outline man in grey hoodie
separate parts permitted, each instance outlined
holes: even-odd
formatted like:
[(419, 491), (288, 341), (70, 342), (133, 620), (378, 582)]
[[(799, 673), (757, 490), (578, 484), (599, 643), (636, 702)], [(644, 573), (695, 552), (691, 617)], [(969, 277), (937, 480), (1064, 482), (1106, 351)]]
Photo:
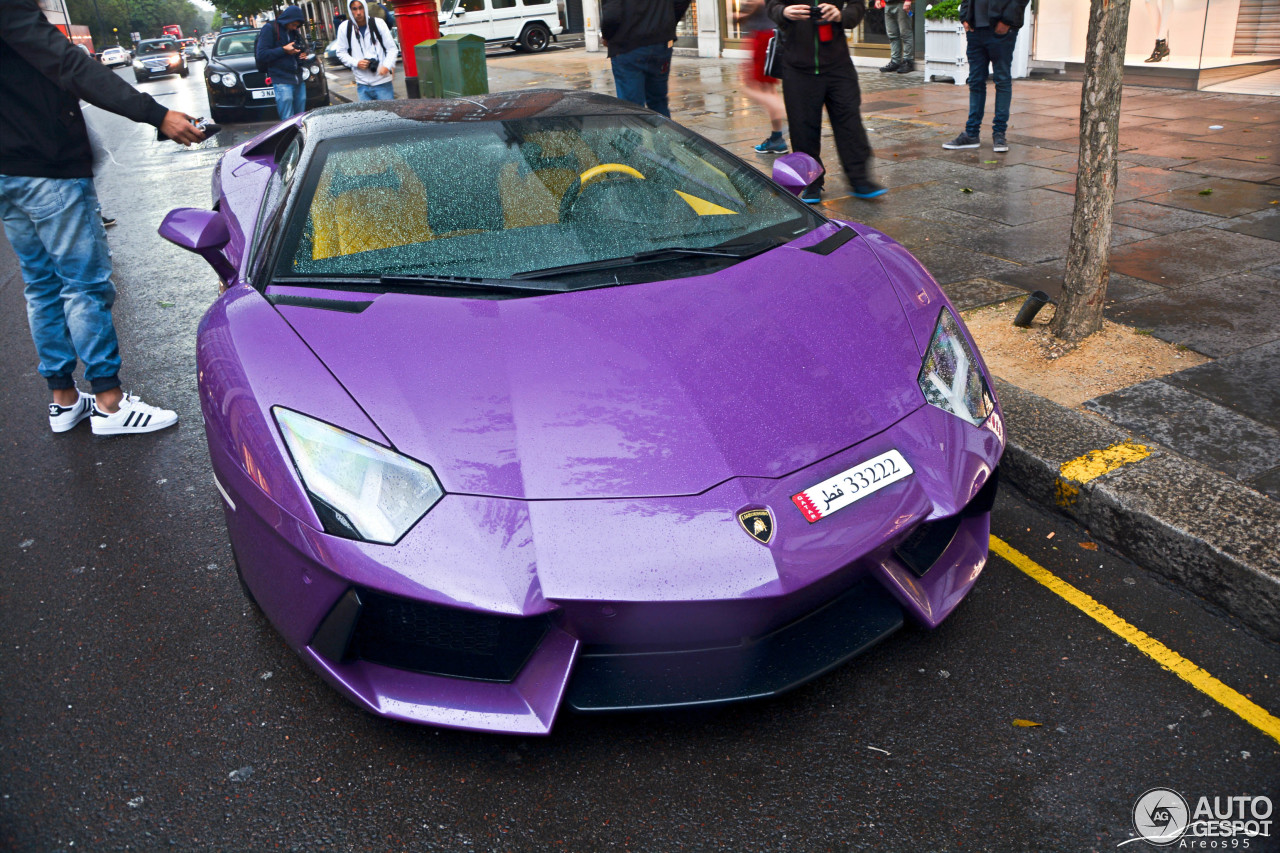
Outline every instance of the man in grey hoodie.
[(368, 13), (364, 0), (348, 0), (348, 18), (339, 27), (336, 34), (337, 55), (340, 62), (352, 69), (359, 101), (393, 100), (395, 96), (392, 81), (398, 53), (396, 42), (384, 20)]

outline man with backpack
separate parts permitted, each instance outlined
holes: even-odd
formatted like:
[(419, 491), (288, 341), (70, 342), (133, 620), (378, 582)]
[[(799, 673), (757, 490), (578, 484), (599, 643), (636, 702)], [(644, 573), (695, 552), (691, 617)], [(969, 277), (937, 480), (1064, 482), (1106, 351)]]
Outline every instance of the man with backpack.
[(367, 13), (365, 0), (348, 0), (348, 17), (336, 32), (337, 54), (339, 62), (352, 69), (359, 101), (395, 100), (392, 78), (398, 54), (398, 48), (388, 26), (382, 18)]
[(267, 74), (273, 86), (278, 114), (281, 122), (305, 111), (306, 89), (302, 74), (302, 63), (312, 57), (307, 51), (307, 42), (301, 27), (306, 18), (299, 6), (289, 4), (275, 20), (260, 29), (255, 48), (255, 56), (258, 70)]

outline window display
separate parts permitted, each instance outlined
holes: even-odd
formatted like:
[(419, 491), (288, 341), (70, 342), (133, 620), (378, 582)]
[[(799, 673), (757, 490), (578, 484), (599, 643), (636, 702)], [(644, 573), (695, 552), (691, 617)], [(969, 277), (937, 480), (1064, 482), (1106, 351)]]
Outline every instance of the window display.
[(698, 47), (698, 31), (697, 2), (691, 2), (685, 15), (677, 24), (675, 44), (681, 47)]
[[(1125, 64), (1176, 69), (1205, 69), (1256, 63), (1280, 57), (1280, 0), (1136, 0), (1131, 4)], [(1035, 39), (1035, 59), (1082, 64), (1086, 46), (1090, 3), (1073, 0), (1040, 0)]]

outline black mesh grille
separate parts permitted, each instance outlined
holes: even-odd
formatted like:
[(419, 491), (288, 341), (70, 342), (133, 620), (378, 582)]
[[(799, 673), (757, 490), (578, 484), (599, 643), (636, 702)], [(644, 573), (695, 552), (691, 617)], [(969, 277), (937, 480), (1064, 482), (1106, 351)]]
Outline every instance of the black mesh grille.
[(243, 73), (242, 79), (246, 88), (253, 89), (258, 89), (267, 87), (266, 76), (263, 72), (255, 71)]
[(355, 656), (368, 661), (396, 668), (438, 675), (494, 681), (512, 681), (540, 642), (549, 625), (549, 617), (506, 617), (448, 608), (360, 589), (359, 596), (362, 605), (351, 647)]

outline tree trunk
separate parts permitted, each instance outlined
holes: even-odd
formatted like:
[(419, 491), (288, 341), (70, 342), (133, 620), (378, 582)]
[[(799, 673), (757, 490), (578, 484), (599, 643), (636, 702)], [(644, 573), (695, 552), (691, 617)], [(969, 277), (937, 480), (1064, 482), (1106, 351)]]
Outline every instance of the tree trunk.
[(1050, 327), (1054, 336), (1074, 343), (1101, 329), (1106, 290), (1109, 279), (1109, 256), (1117, 172), (1118, 133), (1130, 0), (1091, 0), (1091, 6), (1080, 115), (1080, 140), (1075, 202), (1062, 298)]

